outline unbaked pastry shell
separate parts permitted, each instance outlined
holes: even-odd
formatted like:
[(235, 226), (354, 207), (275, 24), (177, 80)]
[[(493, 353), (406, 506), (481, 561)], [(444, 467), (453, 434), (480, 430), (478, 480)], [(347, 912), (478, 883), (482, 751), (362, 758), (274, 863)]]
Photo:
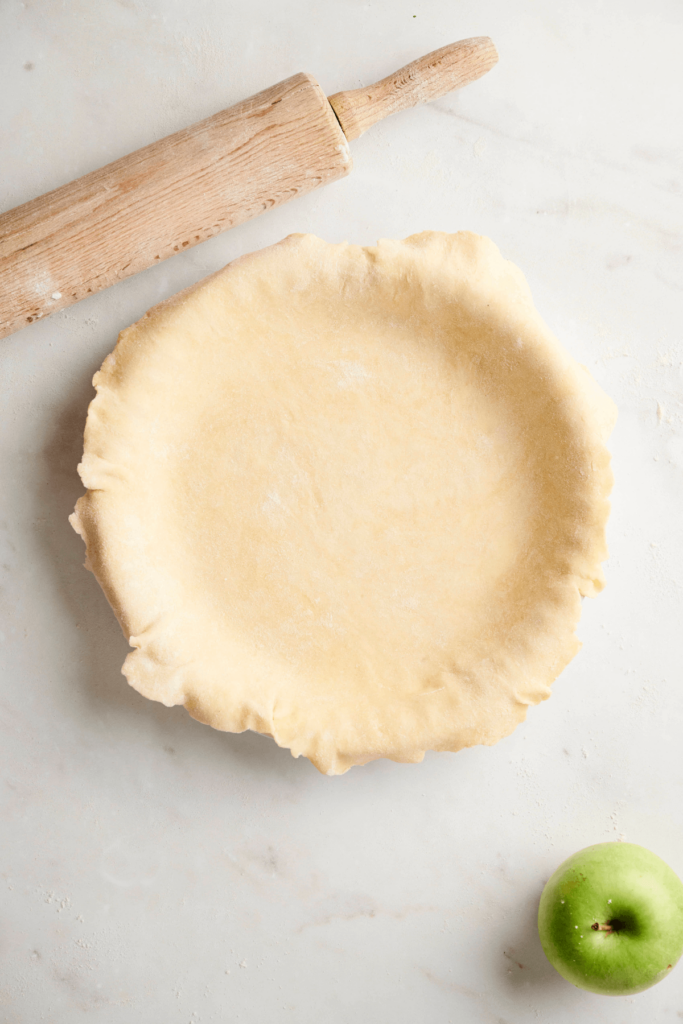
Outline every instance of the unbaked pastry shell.
[(297, 235), (240, 260), (155, 308), (124, 332), (93, 381), (98, 392), (89, 409), (80, 474), (87, 489), (70, 521), (87, 544), (87, 558), (133, 648), (122, 669), (133, 688), (167, 705), (184, 704), (192, 716), (221, 730), (263, 732), (330, 775), (379, 757), (419, 762), (427, 749), (455, 751), (475, 744), (493, 744), (523, 721), (528, 706), (549, 697), (550, 685), (580, 647), (575, 635), (581, 597), (601, 590), (611, 473), (605, 444), (616, 418), (615, 406), (583, 368), (564, 351), (536, 312), (524, 277), (489, 240), (475, 235), (427, 232), (366, 248)]

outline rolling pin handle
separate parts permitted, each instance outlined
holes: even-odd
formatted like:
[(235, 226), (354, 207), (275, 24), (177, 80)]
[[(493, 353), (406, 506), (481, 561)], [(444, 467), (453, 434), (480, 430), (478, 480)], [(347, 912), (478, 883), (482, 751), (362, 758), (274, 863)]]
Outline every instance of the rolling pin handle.
[(416, 60), (373, 85), (364, 88), (336, 93), (328, 99), (348, 140), (356, 139), (381, 119), (399, 111), (436, 99), (481, 77), (497, 63), (498, 55), (492, 40), (487, 37), (474, 37), (445, 46)]

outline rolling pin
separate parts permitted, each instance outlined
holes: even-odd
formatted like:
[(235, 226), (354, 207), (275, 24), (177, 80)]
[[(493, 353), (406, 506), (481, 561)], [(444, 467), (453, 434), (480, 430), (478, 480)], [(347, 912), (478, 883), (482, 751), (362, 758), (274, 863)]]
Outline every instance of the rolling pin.
[(348, 174), (352, 167), (348, 144), (389, 114), (435, 99), (481, 77), (497, 63), (497, 52), (489, 37), (477, 37), (456, 42), (422, 57), (372, 86), (326, 96), (313, 76), (301, 72), (219, 113), (0, 215), (0, 338), (288, 200)]

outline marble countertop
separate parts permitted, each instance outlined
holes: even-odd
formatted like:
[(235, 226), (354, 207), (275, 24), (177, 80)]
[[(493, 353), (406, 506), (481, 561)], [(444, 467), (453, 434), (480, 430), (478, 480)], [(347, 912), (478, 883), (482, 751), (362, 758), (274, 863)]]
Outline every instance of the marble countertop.
[[(232, 230), (0, 342), (2, 459), (0, 472), (1, 622), (0, 1019), (8, 1024), (128, 1024), (132, 1021), (323, 1024), (548, 1024), (674, 1022), (683, 1018), (683, 966), (659, 986), (633, 998), (604, 999), (572, 988), (544, 960), (534, 919), (543, 883), (566, 856), (588, 844), (624, 838), (654, 850), (683, 876), (683, 628), (683, 337), (681, 330), (683, 223), (683, 8), (679, 1), (507, 0), (311, 0), (231, 2), (220, 0), (5, 0), (0, 7), (2, 209), (12, 207), (303, 69), (315, 75), (328, 94), (373, 81), (411, 59), (461, 37), (490, 34), (500, 51), (499, 67), (467, 89), (383, 122), (352, 145), (353, 175)], [(128, 647), (94, 578), (82, 568), (83, 546), (66, 521), (82, 488), (76, 472), (93, 374), (123, 328), (163, 299), (238, 256), (298, 231), (365, 244), (430, 228), (488, 234), (526, 274), (542, 316), (617, 403), (621, 414), (611, 444), (616, 478), (604, 594), (583, 604), (582, 651), (516, 733), (496, 746), (428, 756), (420, 766), (379, 761), (330, 779), (260, 736), (220, 734), (131, 691), (119, 671)]]

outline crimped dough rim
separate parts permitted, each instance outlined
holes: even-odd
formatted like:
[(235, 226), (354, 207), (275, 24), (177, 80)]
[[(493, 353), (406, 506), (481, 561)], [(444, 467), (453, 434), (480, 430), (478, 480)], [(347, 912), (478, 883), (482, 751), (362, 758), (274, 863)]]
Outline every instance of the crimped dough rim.
[(80, 474), (87, 490), (69, 521), (86, 542), (87, 559), (131, 644), (123, 671), (133, 688), (167, 705), (183, 703), (193, 717), (225, 731), (256, 730), (332, 775), (379, 757), (416, 762), (430, 749), (449, 750), (495, 742), (512, 731), (576, 653), (580, 598), (600, 591), (612, 476), (605, 444), (617, 416), (614, 404), (559, 344), (536, 312), (524, 277), (489, 240), (472, 234), (425, 233), (365, 248), (298, 235), (236, 261), (152, 310), (124, 332), (93, 381), (98, 393), (89, 408)]

